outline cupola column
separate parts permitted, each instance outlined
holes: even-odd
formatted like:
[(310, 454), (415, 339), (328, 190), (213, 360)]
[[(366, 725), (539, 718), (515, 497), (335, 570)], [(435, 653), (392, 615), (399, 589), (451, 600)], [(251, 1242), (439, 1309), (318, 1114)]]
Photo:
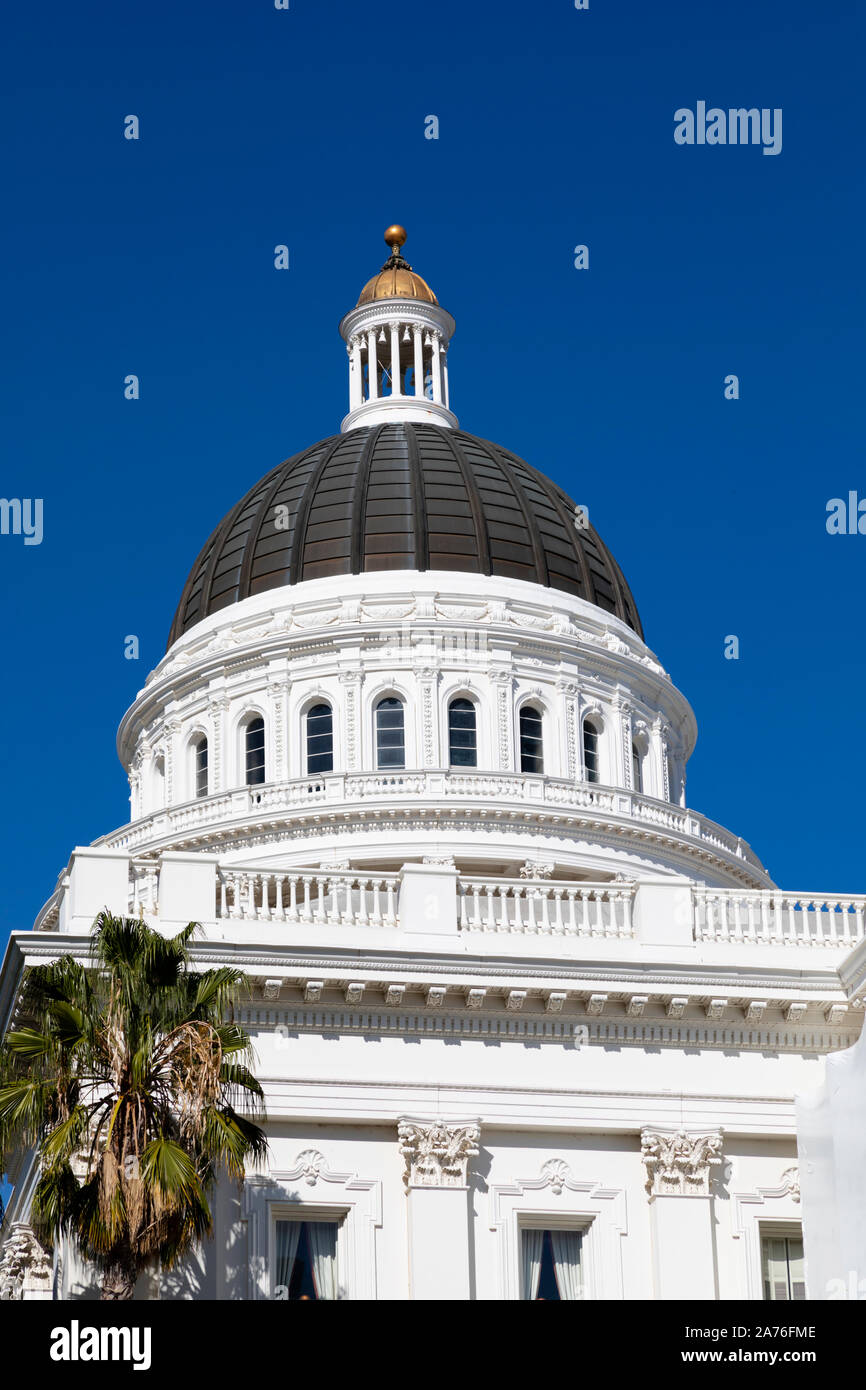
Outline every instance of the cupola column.
[(413, 328), (414, 342), (414, 394), (416, 398), (424, 398), (423, 339), (423, 331), (421, 325), (416, 323)]
[(367, 334), (368, 374), (368, 392), (367, 399), (371, 401), (378, 399), (377, 358), (376, 336), (374, 329), (370, 329)]
[(391, 343), (391, 374), (392, 378), (391, 391), (392, 397), (402, 396), (400, 362), (400, 345), (399, 336), (400, 326), (399, 321), (391, 321), (390, 325)]
[(438, 333), (433, 333), (432, 338), (432, 367), (433, 401), (438, 404), (442, 404), (442, 375), (440, 353), (441, 341)]
[(357, 408), (363, 403), (363, 370), (360, 340), (356, 337), (351, 340), (350, 351), (350, 411)]
[(441, 353), (441, 362), (444, 390), (444, 405), (449, 409), (449, 387), (447, 357), (447, 352)]

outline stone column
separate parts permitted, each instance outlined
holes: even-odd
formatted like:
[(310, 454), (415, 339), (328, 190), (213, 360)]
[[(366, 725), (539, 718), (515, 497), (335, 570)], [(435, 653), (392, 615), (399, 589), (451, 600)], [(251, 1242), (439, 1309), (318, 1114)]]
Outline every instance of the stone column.
[(442, 403), (442, 375), (440, 354), (441, 346), (441, 340), (438, 333), (434, 333), (432, 337), (432, 366), (433, 400), (437, 403)]
[(423, 333), (421, 325), (417, 324), (413, 326), (414, 342), (414, 393), (417, 398), (424, 398), (423, 339)]
[(273, 762), (270, 781), (281, 782), (287, 779), (285, 725), (285, 700), (288, 678), (275, 675), (268, 682), (268, 695), (270, 716), (269, 721), (273, 754)]
[(390, 329), (391, 347), (391, 393), (393, 397), (402, 395), (400, 364), (400, 353), (399, 330), (400, 326), (398, 321), (391, 321), (389, 325)]
[(439, 767), (441, 763), (439, 722), (436, 695), (439, 673), (434, 667), (420, 667), (415, 670), (419, 696), (421, 738), (420, 759), (422, 767)]
[(186, 794), (187, 790), (184, 781), (187, 769), (181, 767), (180, 744), (179, 736), (181, 725), (179, 719), (167, 720), (164, 727), (165, 743), (165, 806), (169, 807), (180, 801), (189, 799)]
[(468, 1160), (479, 1153), (480, 1121), (448, 1122), (441, 1119), (418, 1119), (403, 1117), (398, 1120), (398, 1139), (405, 1166), (404, 1177), (408, 1203), (410, 1297), (414, 1300), (470, 1300), (472, 1295), (470, 1190), (468, 1184)]
[(227, 698), (219, 696), (211, 700), (208, 709), (211, 721), (212, 739), (209, 748), (209, 792), (213, 794), (227, 789), (228, 777), (225, 754), (226, 725), (229, 703)]
[(706, 1301), (719, 1298), (715, 1258), (713, 1198), (711, 1190), (712, 1168), (722, 1163), (722, 1132), (665, 1131), (645, 1129), (641, 1133), (641, 1156), (647, 1171), (646, 1183), (651, 1208), (654, 1296), (660, 1300)]
[(447, 409), (450, 407), (449, 383), (447, 360), (447, 352), (443, 352), (441, 356), (441, 361), (444, 395), (444, 403)]
[(360, 721), (360, 701), (362, 674), (358, 669), (340, 670), (339, 679), (344, 691), (344, 727), (345, 731), (344, 744), (345, 753), (343, 765), (346, 772), (358, 771), (361, 767), (362, 749)]
[[(565, 755), (565, 775), (572, 780), (576, 780), (580, 774), (581, 754), (578, 745), (578, 715), (576, 699), (577, 686), (575, 682), (562, 678), (556, 682), (556, 688), (561, 697), (564, 710), (564, 726), (566, 738)], [(545, 749), (545, 770), (549, 772), (552, 768), (552, 760)]]
[(512, 706), (513, 674), (508, 668), (496, 668), (489, 673), (496, 697), (495, 763), (499, 770), (513, 770), (514, 765), (513, 750), (513, 711)]
[(377, 361), (376, 335), (374, 329), (369, 329), (367, 336), (368, 378), (368, 400), (372, 401), (378, 398)]
[(361, 346), (360, 340), (356, 337), (351, 340), (350, 349), (350, 411), (358, 408), (363, 402), (363, 384)]

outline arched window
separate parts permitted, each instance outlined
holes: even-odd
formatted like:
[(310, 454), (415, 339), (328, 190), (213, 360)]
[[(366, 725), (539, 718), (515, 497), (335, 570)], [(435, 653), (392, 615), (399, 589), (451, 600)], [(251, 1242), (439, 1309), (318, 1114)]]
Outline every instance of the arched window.
[(477, 745), (476, 712), (474, 703), (466, 698), (457, 698), (450, 703), (448, 714), (449, 740), (449, 764), (455, 767), (477, 767)]
[(208, 739), (202, 735), (194, 744), (195, 797), (204, 797), (208, 795)]
[(525, 705), (520, 709), (519, 718), (520, 752), (520, 771), (539, 774), (543, 772), (543, 728), (541, 711), (534, 707)]
[(153, 760), (153, 809), (159, 809), (165, 806), (165, 760), (164, 755), (160, 753)]
[(326, 703), (319, 703), (309, 709), (306, 719), (307, 774), (332, 773), (334, 764), (333, 753), (333, 716), (331, 706)]
[(404, 712), (402, 701), (395, 697), (386, 697), (377, 703), (375, 716), (377, 764), (378, 769), (403, 769), (405, 765), (405, 745)]
[(588, 782), (596, 783), (600, 782), (599, 730), (595, 722), (588, 717), (583, 724), (583, 748), (585, 775)]
[(632, 766), (632, 785), (634, 790), (640, 793), (643, 791), (642, 768), (642, 760), (641, 753), (636, 743), (633, 742), (631, 746)]
[(246, 785), (257, 785), (265, 782), (265, 732), (264, 721), (261, 716), (256, 716), (247, 723), (245, 731), (245, 751)]

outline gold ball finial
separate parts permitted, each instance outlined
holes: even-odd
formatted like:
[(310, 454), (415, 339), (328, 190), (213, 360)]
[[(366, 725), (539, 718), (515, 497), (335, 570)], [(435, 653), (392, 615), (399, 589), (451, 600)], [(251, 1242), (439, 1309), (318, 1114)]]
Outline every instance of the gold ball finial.
[(387, 245), (394, 250), (402, 246), (406, 242), (407, 236), (405, 228), (398, 224), (393, 224), (387, 228), (384, 234), (384, 239)]

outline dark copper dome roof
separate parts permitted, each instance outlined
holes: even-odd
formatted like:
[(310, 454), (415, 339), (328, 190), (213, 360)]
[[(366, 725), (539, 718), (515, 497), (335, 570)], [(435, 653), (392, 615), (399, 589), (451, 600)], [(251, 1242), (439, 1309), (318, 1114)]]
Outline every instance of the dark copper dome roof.
[(574, 504), (560, 488), (510, 451), (462, 431), (405, 422), (355, 430), (322, 440), (282, 463), (258, 482), (236, 505), (210, 536), (190, 573), (179, 602), (167, 645), (207, 616), (256, 593), (322, 577), (379, 570), (456, 571), (521, 579), (574, 594), (621, 618), (642, 637), (641, 624), (633, 597), (615, 560), (592, 528), (576, 529)]

